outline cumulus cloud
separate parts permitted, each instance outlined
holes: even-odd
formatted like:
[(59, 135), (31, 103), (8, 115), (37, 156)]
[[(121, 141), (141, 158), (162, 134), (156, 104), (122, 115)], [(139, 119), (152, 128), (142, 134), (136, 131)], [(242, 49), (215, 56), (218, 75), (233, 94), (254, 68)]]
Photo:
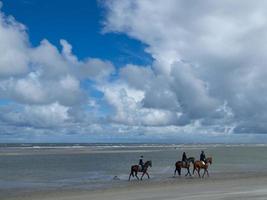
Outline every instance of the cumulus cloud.
[(68, 113), (69, 108), (61, 105), (56, 102), (51, 104), (46, 105), (22, 106), (9, 107), (1, 110), (6, 112), (0, 116), (3, 121), (9, 124), (12, 124), (18, 126), (25, 126), (37, 128), (42, 128), (46, 127), (50, 128), (52, 127), (63, 126), (64, 124), (70, 117)]
[(99, 89), (104, 93), (106, 101), (115, 109), (115, 115), (111, 117), (111, 121), (116, 123), (129, 125), (134, 126), (138, 125), (143, 126), (161, 126), (168, 125), (176, 123), (178, 114), (175, 112), (157, 108), (147, 108), (143, 106), (144, 91), (135, 89), (128, 86), (127, 84), (119, 82), (119, 83), (104, 85)]
[[(153, 1), (114, 0), (105, 3), (107, 11), (105, 26), (105, 32), (122, 32), (148, 45), (146, 51), (152, 55), (155, 60), (152, 67), (153, 72), (158, 76), (164, 76), (167, 86), (163, 89), (169, 94), (175, 94), (175, 99), (172, 95), (172, 101), (177, 103), (182, 111), (181, 119), (186, 119), (184, 124), (189, 124), (196, 120), (200, 120), (201, 124), (209, 124), (212, 128), (212, 123), (216, 123), (223, 128), (229, 126), (231, 131), (249, 133), (267, 132), (267, 126), (263, 124), (267, 118), (264, 112), (267, 108), (266, 95), (267, 83), (265, 78), (266, 70), (266, 48), (264, 44), (266, 40), (266, 2), (261, 0), (255, 1), (196, 1), (170, 0), (164, 1), (157, 0)], [(226, 103), (233, 114), (230, 118), (232, 123), (225, 119), (227, 117), (220, 108)], [(163, 100), (166, 95), (160, 93), (161, 86), (157, 91)], [(154, 84), (149, 82), (149, 86), (145, 86), (146, 94), (150, 94), (147, 88)], [(135, 81), (130, 80), (132, 85), (136, 86)], [(155, 107), (160, 106), (154, 103)], [(142, 82), (147, 85), (146, 81)]]
[[(0, 11), (0, 36), (1, 34), (0, 41), (1, 46), (0, 51), (0, 77), (16, 76), (27, 73), (28, 69), (29, 59), (27, 48), (29, 45), (25, 26), (19, 23), (11, 16), (7, 17)], [(1, 5), (0, 8), (1, 10)]]
[[(160, 139), (167, 137), (173, 138), (177, 137), (184, 142), (189, 141), (182, 137), (202, 139), (202, 134), (208, 135), (211, 142), (213, 137), (229, 139), (234, 133), (266, 133), (267, 87), (266, 52), (267, 26), (266, 2), (262, 0), (251, 1), (247, 0), (225, 1), (145, 0), (114, 0), (110, 1), (102, 1), (106, 13), (103, 30), (104, 33), (121, 33), (138, 40), (146, 45), (145, 51), (154, 58), (150, 66), (138, 66), (130, 63), (119, 69), (109, 61), (91, 57), (80, 59), (72, 52), (72, 44), (61, 38), (59, 48), (44, 38), (39, 45), (33, 47), (30, 42), (25, 25), (18, 22), (11, 16), (7, 16), (0, 11), (0, 98), (8, 101), (7, 105), (1, 104), (0, 127), (2, 132), (14, 134), (19, 126), (26, 132), (40, 134), (57, 132), (64, 135), (80, 134), (80, 136), (88, 134), (93, 138), (106, 138), (119, 137), (123, 138), (156, 136)], [(91, 92), (99, 95), (90, 96)]]
[(52, 130), (59, 126), (64, 129), (72, 123), (76, 122), (77, 127), (81, 121), (88, 120), (87, 125), (94, 122), (94, 118), (92, 113), (90, 118), (85, 111), (93, 107), (87, 102), (92, 102), (93, 98), (88, 95), (88, 91), (82, 87), (82, 82), (90, 80), (99, 84), (106, 81), (110, 75), (114, 72), (114, 67), (111, 62), (90, 57), (80, 60), (72, 53), (72, 46), (64, 39), (60, 40), (62, 51), (46, 39), (42, 40), (39, 45), (33, 47), (29, 41), (26, 27), (22, 24), (18, 22), (11, 16), (7, 16), (0, 11), (0, 75), (0, 100), (4, 100), (8, 102), (7, 104), (0, 104), (0, 107), (3, 112), (0, 117), (0, 121), (6, 125), (6, 129), (2, 128), (2, 134), (10, 125), (25, 126), (33, 128), (31, 129), (46, 128)]

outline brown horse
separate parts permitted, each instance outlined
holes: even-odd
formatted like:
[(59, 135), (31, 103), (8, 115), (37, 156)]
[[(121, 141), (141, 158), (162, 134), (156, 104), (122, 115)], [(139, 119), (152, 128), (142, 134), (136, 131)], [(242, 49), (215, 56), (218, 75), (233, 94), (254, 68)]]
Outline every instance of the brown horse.
[(147, 171), (148, 169), (148, 167), (152, 167), (152, 161), (146, 161), (144, 165), (143, 170), (142, 169), (139, 165), (135, 165), (131, 166), (131, 171), (129, 176), (129, 180), (128, 178), (129, 182), (132, 175), (133, 177), (135, 176), (139, 181), (139, 177), (137, 176), (138, 172), (142, 172), (141, 181), (145, 173), (147, 176), (149, 180), (150, 177)]
[(207, 172), (208, 177), (209, 175), (208, 169), (209, 163), (211, 166), (212, 162), (212, 157), (207, 157), (206, 159), (206, 163), (202, 162), (204, 161), (199, 161), (199, 160), (194, 162), (194, 166), (193, 173), (193, 175), (195, 171), (197, 171), (200, 178), (200, 169), (204, 169), (204, 174), (203, 172), (202, 179)]
[(189, 157), (187, 160), (187, 162), (179, 161), (178, 160), (175, 164), (175, 167), (174, 175), (175, 177), (177, 171), (180, 177), (181, 173), (181, 169), (183, 168), (186, 168), (187, 170), (187, 174), (184, 176), (187, 176), (189, 174), (191, 177), (190, 168), (190, 163), (194, 164), (195, 160), (195, 158), (193, 157)]

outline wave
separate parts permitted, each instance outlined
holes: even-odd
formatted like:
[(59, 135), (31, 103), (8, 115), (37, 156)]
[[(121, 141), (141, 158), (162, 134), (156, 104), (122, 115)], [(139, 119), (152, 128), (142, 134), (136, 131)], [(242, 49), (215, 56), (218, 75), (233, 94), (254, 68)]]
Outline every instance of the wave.
[(139, 149), (146, 148), (144, 149), (156, 148), (160, 148), (189, 149), (203, 149), (213, 147), (266, 147), (267, 145), (267, 144), (153, 144), (149, 143), (137, 144), (130, 144), (106, 143), (102, 144), (88, 143), (82, 144), (72, 143), (74, 144), (66, 143), (57, 144), (53, 143), (49, 143), (35, 144), (36, 143), (28, 144), (23, 144), (25, 143), (17, 144), (6, 144), (2, 143), (1, 145), (0, 143), (0, 148), (12, 148), (33, 149), (70, 149), (68, 148), (76, 149), (80, 149), (84, 148), (100, 150), (111, 149)]

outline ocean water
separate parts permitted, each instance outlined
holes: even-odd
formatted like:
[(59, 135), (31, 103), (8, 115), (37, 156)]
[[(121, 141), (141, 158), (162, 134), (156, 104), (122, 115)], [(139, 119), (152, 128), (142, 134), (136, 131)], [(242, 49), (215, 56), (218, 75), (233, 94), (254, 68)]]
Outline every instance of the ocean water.
[[(130, 166), (138, 163), (140, 155), (144, 155), (144, 160), (152, 160), (152, 168), (148, 169), (152, 180), (158, 180), (172, 177), (174, 170), (174, 163), (181, 158), (183, 150), (186, 152), (188, 157), (192, 156), (199, 160), (200, 150), (204, 150), (207, 156), (213, 156), (213, 164), (209, 167), (210, 176), (216, 176), (221, 174), (232, 173), (267, 172), (267, 145), (224, 145), (220, 144), (198, 145), (158, 144), (11, 144), (0, 144), (0, 190), (20, 189), (61, 188), (67, 187), (74, 188), (86, 188), (91, 189), (104, 187), (116, 184), (126, 184), (130, 170)], [(119, 180), (113, 180), (116, 175)]]

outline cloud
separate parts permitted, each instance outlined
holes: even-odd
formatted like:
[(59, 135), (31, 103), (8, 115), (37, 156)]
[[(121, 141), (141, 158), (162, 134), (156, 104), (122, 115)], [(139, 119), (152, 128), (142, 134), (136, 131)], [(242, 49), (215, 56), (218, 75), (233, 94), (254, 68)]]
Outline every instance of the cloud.
[[(266, 49), (263, 44), (267, 41), (266, 14), (265, 10), (266, 2), (261, 0), (255, 1), (183, 1), (169, 0), (165, 1), (155, 0), (151, 1), (114, 0), (105, 3), (107, 13), (105, 27), (105, 32), (120, 32), (139, 40), (149, 46), (145, 50), (152, 55), (155, 60), (152, 66), (152, 72), (158, 77), (162, 76), (165, 78), (164, 91), (172, 96), (172, 100), (182, 112), (181, 119), (185, 119), (185, 124), (192, 124), (194, 120), (199, 120), (203, 124), (209, 124), (212, 128), (212, 123), (216, 123), (223, 128), (229, 126), (236, 132), (248, 133), (267, 132), (267, 126), (263, 124), (267, 118), (264, 112), (267, 108), (266, 92), (267, 86), (266, 77)], [(232, 126), (219, 109), (225, 102), (233, 114), (230, 118), (232, 122)], [(143, 81), (145, 86), (145, 96), (158, 98), (152, 94), (146, 88), (150, 88), (155, 83)], [(162, 87), (158, 86), (156, 90), (163, 102), (166, 95), (160, 92)], [(154, 102), (153, 107), (163, 107)], [(136, 86), (135, 81), (130, 80), (132, 85)], [(165, 109), (174, 110), (173, 106)], [(148, 103), (144, 105), (152, 105)]]
[(49, 128), (53, 127), (64, 126), (64, 122), (70, 119), (68, 112), (69, 108), (61, 105), (57, 103), (54, 103), (46, 105), (22, 106), (15, 106), (9, 107), (1, 110), (6, 112), (0, 116), (3, 121), (7, 123), (12, 125), (29, 127), (38, 128), (45, 128), (45, 127)]
[(266, 133), (267, 87), (266, 53), (267, 29), (266, 2), (262, 0), (213, 1), (155, 0), (114, 0), (99, 2), (104, 4), (105, 17), (103, 31), (105, 33), (124, 34), (138, 40), (146, 46), (145, 51), (153, 57), (152, 65), (138, 66), (130, 63), (118, 69), (108, 60), (88, 57), (81, 59), (72, 52), (72, 45), (64, 39), (60, 39), (60, 48), (44, 38), (37, 47), (31, 45), (25, 25), (18, 22), (11, 16), (7, 16), (0, 11), (0, 99), (8, 102), (0, 104), (0, 129), (2, 133), (18, 135), (18, 127), (29, 134), (50, 134), (55, 136), (55, 132), (62, 136), (76, 135), (82, 138), (86, 137), (107, 139), (114, 138), (155, 138), (160, 139), (176, 137), (185, 142), (192, 141), (196, 138), (201, 142), (206, 135), (209, 141), (215, 141), (214, 138), (238, 141), (238, 133)]
[[(39, 45), (33, 47), (28, 39), (27, 28), (22, 24), (18, 22), (11, 16), (7, 16), (0, 11), (0, 88), (0, 109), (4, 112), (1, 116), (0, 121), (7, 127), (0, 129), (1, 134), (8, 129), (14, 129), (14, 126), (25, 126), (35, 130), (46, 128), (48, 132), (52, 132), (60, 127), (63, 129), (68, 126), (80, 126), (79, 123), (84, 123), (84, 126), (88, 126), (96, 120), (93, 113), (86, 113), (93, 107), (88, 103), (94, 101), (94, 97), (89, 96), (88, 88), (83, 87), (83, 82), (92, 81), (93, 83), (87, 87), (94, 87), (94, 84), (99, 84), (106, 81), (115, 70), (111, 62), (95, 58), (88, 57), (83, 60), (79, 60), (72, 52), (72, 46), (64, 39), (60, 39), (61, 50), (46, 39), (42, 40)], [(1, 104), (3, 100), (7, 101), (7, 104)]]
[(172, 124), (177, 122), (177, 114), (174, 112), (157, 108), (147, 108), (143, 106), (144, 93), (142, 90), (138, 90), (130, 87), (127, 84), (120, 82), (112, 84), (104, 85), (100, 89), (104, 94), (107, 102), (113, 107), (115, 111), (115, 115), (111, 116), (111, 121), (116, 123), (129, 125), (132, 126), (140, 125), (141, 126), (163, 126)]
[[(6, 17), (3, 13), (0, 12), (0, 42), (1, 46), (0, 51), (0, 78), (5, 77), (12, 76), (16, 76), (27, 73), (28, 71), (29, 58), (27, 49), (29, 45), (25, 26), (19, 23), (11, 16)], [(0, 8), (1, 10), (1, 5)]]

